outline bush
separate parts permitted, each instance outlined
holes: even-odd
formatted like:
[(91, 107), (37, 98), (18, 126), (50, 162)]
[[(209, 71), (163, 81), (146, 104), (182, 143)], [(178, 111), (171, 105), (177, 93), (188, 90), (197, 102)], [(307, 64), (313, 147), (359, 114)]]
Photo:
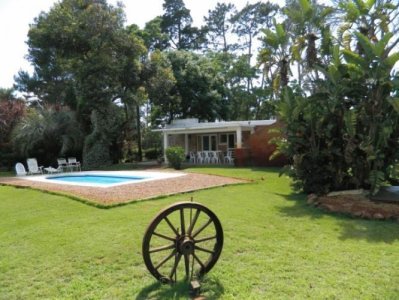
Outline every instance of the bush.
[(185, 157), (184, 149), (181, 147), (171, 147), (166, 149), (166, 156), (169, 162), (169, 165), (175, 169), (178, 170), (181, 168), (181, 164)]
[(145, 149), (144, 155), (146, 159), (150, 160), (154, 160), (161, 156), (161, 154), (162, 154), (160, 150), (156, 148), (151, 148), (146, 150)]

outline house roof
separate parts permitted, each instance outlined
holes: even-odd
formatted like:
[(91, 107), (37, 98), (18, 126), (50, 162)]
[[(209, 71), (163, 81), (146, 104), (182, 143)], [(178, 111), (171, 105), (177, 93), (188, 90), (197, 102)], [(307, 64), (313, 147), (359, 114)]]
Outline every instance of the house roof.
[(251, 130), (257, 126), (265, 126), (274, 124), (277, 120), (259, 120), (237, 121), (206, 122), (199, 122), (198, 119), (184, 119), (180, 120), (175, 120), (170, 124), (166, 125), (165, 128), (153, 130), (153, 131), (164, 132), (171, 134), (190, 133), (197, 133), (220, 132), (225, 132), (234, 131), (240, 128), (243, 130)]

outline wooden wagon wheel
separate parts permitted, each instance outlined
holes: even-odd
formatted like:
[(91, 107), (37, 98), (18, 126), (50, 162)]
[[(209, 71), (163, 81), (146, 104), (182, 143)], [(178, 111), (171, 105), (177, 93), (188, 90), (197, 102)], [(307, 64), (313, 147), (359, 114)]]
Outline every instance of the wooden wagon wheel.
[(151, 222), (146, 231), (143, 239), (142, 252), (145, 264), (151, 274), (161, 282), (171, 284), (177, 281), (178, 274), (183, 273), (187, 281), (201, 276), (210, 270), (215, 264), (220, 256), (223, 245), (223, 232), (221, 224), (219, 220), (213, 212), (206, 207), (198, 203), (192, 202), (181, 202), (172, 205), (161, 211)]

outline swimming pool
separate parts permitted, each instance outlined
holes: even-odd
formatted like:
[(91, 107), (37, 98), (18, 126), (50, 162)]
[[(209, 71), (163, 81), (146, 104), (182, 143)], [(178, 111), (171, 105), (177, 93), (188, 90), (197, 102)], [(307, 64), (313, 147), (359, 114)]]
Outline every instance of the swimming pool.
[(110, 175), (101, 175), (88, 174), (84, 175), (69, 175), (55, 176), (47, 177), (48, 180), (53, 181), (55, 180), (60, 181), (76, 183), (85, 183), (106, 185), (122, 183), (129, 182), (135, 182), (140, 181), (147, 178), (145, 177), (122, 176)]
[(27, 176), (22, 178), (28, 180), (66, 185), (72, 185), (94, 187), (103, 187), (101, 188), (113, 187), (121, 185), (138, 183), (155, 180), (171, 178), (177, 177), (186, 175), (184, 173), (164, 172), (142, 171), (91, 171), (89, 172), (66, 173), (51, 175)]

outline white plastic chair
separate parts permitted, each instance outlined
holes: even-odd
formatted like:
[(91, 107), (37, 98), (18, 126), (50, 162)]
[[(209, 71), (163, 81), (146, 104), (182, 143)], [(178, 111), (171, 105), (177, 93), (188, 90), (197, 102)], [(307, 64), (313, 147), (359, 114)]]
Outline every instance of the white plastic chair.
[(75, 157), (69, 157), (68, 160), (67, 164), (68, 166), (71, 170), (71, 171), (75, 168), (79, 171), (81, 171), (81, 165), (79, 161), (77, 161)]
[(224, 163), (232, 164), (234, 163), (233, 152), (231, 151), (227, 151), (227, 153), (225, 157), (224, 158)]
[(190, 151), (189, 154), (189, 162), (195, 164), (196, 162), (196, 154), (194, 152)]
[(19, 162), (15, 165), (15, 169), (17, 176), (26, 176), (27, 174), (26, 170), (23, 164)]
[(206, 164), (210, 164), (211, 162), (211, 151), (205, 151), (203, 152), (204, 154), (204, 163)]
[(38, 166), (38, 162), (37, 162), (36, 158), (28, 158), (27, 161), (28, 170), (28, 174), (43, 174), (43, 166)]
[(68, 164), (65, 158), (58, 158), (57, 160), (58, 166), (57, 170), (58, 169), (62, 171), (61, 172), (67, 171), (69, 168)]
[(211, 163), (219, 164), (220, 162), (219, 156), (217, 151), (211, 151), (210, 154), (210, 159)]
[(200, 164), (204, 163), (204, 159), (203, 155), (201, 151), (199, 151), (198, 153), (197, 151), (196, 160), (198, 164)]

